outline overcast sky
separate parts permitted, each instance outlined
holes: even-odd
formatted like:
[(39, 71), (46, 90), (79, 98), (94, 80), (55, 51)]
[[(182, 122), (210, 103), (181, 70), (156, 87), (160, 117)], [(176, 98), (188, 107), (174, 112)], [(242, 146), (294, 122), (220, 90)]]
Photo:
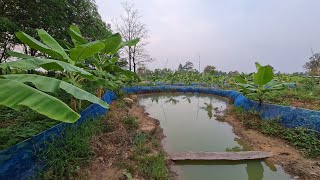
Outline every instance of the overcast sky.
[[(198, 68), (198, 54), (200, 54), (201, 70), (207, 65), (212, 65), (216, 66), (218, 70), (228, 71), (235, 70), (246, 72), (254, 71), (255, 67), (253, 62), (258, 61), (262, 64), (269, 64), (283, 72), (288, 72), (305, 71), (302, 67), (311, 55), (311, 48), (315, 52), (320, 52), (320, 14), (319, 10), (320, 4), (320, 0), (131, 0), (141, 13), (143, 22), (147, 25), (150, 31), (150, 35), (148, 49), (151, 56), (158, 59), (147, 66), (153, 69), (156, 68), (163, 68), (166, 66), (170, 68), (177, 68), (179, 63), (184, 63), (191, 60)], [(108, 23), (114, 18), (123, 13), (120, 0), (96, 0), (101, 15), (104, 21)]]

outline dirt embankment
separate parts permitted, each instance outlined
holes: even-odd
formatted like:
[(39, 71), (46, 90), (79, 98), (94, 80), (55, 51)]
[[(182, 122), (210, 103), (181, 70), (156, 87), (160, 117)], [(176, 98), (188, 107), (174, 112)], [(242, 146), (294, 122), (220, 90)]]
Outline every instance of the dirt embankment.
[[(127, 101), (116, 101), (111, 104), (110, 109), (105, 119), (106, 131), (100, 135), (92, 139), (92, 145), (95, 155), (90, 161), (87, 166), (82, 169), (79, 177), (80, 179), (107, 180), (115, 180), (122, 179), (126, 180), (130, 175), (135, 179), (152, 179), (147, 176), (158, 176), (152, 167), (157, 165), (157, 169), (162, 163), (162, 172), (157, 179), (175, 179), (175, 174), (169, 170), (170, 164), (166, 157), (167, 156), (162, 148), (161, 141), (163, 137), (163, 132), (159, 125), (158, 121), (153, 119), (148, 116), (143, 107), (138, 106), (137, 101), (137, 96), (133, 95), (129, 97), (133, 100), (133, 102)], [(148, 140), (143, 141), (140, 145), (134, 145), (142, 139), (136, 137), (142, 134), (146, 134)], [(133, 117), (137, 123), (137, 127), (135, 127), (134, 122), (126, 121), (127, 117)], [(151, 167), (144, 167), (143, 162), (144, 164)], [(156, 158), (162, 156), (163, 154), (164, 158)]]
[[(136, 133), (143, 132), (153, 137), (152, 140), (157, 142), (159, 146), (155, 146), (153, 142), (147, 142), (146, 146), (149, 150), (146, 156), (152, 156), (161, 153), (166, 155), (161, 145), (161, 141), (164, 136), (157, 120), (150, 118), (143, 108), (137, 105), (137, 96), (130, 96), (135, 101), (129, 105), (125, 106), (118, 101), (111, 104), (110, 109), (105, 121), (107, 131), (96, 137), (92, 141), (92, 146), (96, 155), (91, 159), (89, 164), (81, 170), (79, 179), (94, 179), (98, 180), (105, 179), (110, 180), (123, 179), (127, 179), (124, 172), (132, 172), (133, 179), (149, 179), (138, 166), (142, 166), (135, 159), (135, 149), (134, 144)], [(251, 146), (253, 150), (273, 152), (273, 156), (267, 159), (283, 167), (287, 173), (291, 174), (295, 179), (308, 180), (316, 180), (320, 179), (320, 159), (313, 160), (305, 158), (301, 152), (287, 143), (283, 139), (267, 136), (258, 131), (246, 128), (236, 116), (231, 113), (232, 105), (228, 107), (227, 114), (223, 116), (223, 120), (232, 125), (235, 133), (241, 138), (243, 142)], [(138, 125), (137, 129), (130, 131), (127, 127), (123, 120), (127, 116), (132, 116), (136, 118)], [(166, 179), (178, 179), (176, 174), (170, 171), (171, 162), (166, 160), (166, 170), (169, 175)]]
[(245, 143), (249, 145), (255, 150), (272, 152), (273, 156), (268, 159), (277, 164), (282, 166), (286, 172), (292, 175), (294, 179), (309, 180), (320, 180), (320, 159), (308, 159), (303, 156), (303, 153), (298, 150), (290, 145), (285, 141), (279, 138), (272, 137), (265, 135), (258, 131), (246, 128), (241, 122), (231, 111), (233, 107), (232, 105), (229, 105), (226, 115), (223, 116), (223, 120), (227, 122), (233, 126), (233, 130), (237, 136), (239, 136)]

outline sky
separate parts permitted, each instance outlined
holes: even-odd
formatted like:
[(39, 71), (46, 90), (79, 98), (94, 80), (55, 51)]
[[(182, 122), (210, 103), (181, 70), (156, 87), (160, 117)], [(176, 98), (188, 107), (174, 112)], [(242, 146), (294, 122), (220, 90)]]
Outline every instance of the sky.
[[(198, 70), (200, 58), (200, 66), (201, 72), (206, 65), (213, 65), (219, 70), (226, 71), (253, 72), (255, 68), (254, 62), (258, 61), (263, 65), (271, 65), (277, 70), (283, 72), (299, 72), (304, 71), (303, 66), (313, 52), (320, 52), (320, 25), (319, 21), (320, 17), (319, 9), (320, 5), (320, 0), (206, 0), (130, 0), (126, 2), (131, 2), (135, 4), (135, 8), (139, 10), (142, 17), (142, 22), (146, 24), (149, 31), (149, 44), (147, 48), (150, 55), (157, 60), (147, 65), (150, 69), (161, 68), (177, 68), (179, 64), (188, 61), (192, 61)], [(112, 25), (111, 20), (122, 14), (121, 0), (96, 0), (100, 14), (105, 22)]]

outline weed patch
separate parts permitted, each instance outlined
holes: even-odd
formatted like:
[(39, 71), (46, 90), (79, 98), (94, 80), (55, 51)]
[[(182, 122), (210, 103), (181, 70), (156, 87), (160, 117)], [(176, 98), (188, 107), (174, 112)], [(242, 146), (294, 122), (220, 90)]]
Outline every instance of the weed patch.
[(69, 127), (66, 128), (61, 135), (61, 138), (52, 138), (50, 142), (46, 143), (44, 151), (40, 151), (38, 155), (40, 161), (45, 162), (47, 167), (46, 171), (40, 174), (41, 179), (59, 179), (73, 176), (77, 174), (81, 165), (86, 162), (90, 157), (94, 155), (94, 151), (90, 148), (90, 141), (93, 136), (103, 131), (102, 119), (91, 121), (91, 119), (80, 125)]
[(138, 129), (139, 125), (138, 122), (137, 122), (135, 117), (129, 115), (125, 117), (124, 117), (123, 121), (125, 126), (127, 129), (132, 131)]
[(166, 170), (165, 158), (164, 154), (157, 154), (159, 155), (145, 156), (141, 157), (138, 161), (139, 165), (139, 169), (144, 173), (144, 177), (146, 178), (155, 179), (169, 179), (167, 169)]
[(281, 138), (285, 140), (297, 148), (303, 151), (307, 157), (312, 158), (317, 158), (320, 154), (320, 134), (316, 132), (309, 129), (303, 128), (287, 128), (281, 125), (281, 121), (276, 119), (270, 120), (262, 120), (257, 112), (247, 112), (240, 108), (235, 108), (232, 112), (239, 118), (246, 128), (254, 129), (258, 130), (263, 133), (270, 136), (276, 136)]

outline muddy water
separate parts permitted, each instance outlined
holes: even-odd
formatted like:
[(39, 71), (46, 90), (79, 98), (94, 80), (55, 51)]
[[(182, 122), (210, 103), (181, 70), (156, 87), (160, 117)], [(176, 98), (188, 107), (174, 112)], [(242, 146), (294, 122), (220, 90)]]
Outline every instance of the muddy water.
[[(236, 151), (240, 151), (251, 150), (232, 132), (232, 127), (228, 123), (217, 120), (215, 116), (227, 108), (227, 101), (221, 97), (206, 95), (202, 95), (176, 94), (167, 94), (161, 94), (145, 95), (140, 98), (139, 102), (153, 118), (158, 119), (166, 137), (163, 142), (166, 150), (169, 154), (172, 153), (186, 151), (213, 151), (217, 152)], [(275, 180), (290, 179), (290, 176), (283, 171), (280, 167), (269, 162), (257, 160), (239, 161), (235, 162), (225, 161), (212, 162), (204, 161), (183, 161), (176, 163), (175, 169), (179, 175), (180, 179), (185, 180), (207, 180), (211, 179), (224, 180)]]

